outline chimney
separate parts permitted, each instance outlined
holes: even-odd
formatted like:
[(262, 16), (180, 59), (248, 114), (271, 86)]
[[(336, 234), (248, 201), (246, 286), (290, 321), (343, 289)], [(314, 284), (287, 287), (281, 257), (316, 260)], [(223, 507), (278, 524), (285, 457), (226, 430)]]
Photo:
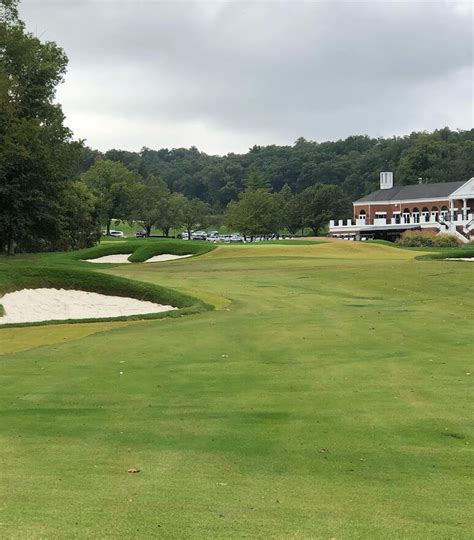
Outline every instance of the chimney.
[(380, 175), (380, 189), (389, 189), (393, 187), (393, 172), (381, 172)]

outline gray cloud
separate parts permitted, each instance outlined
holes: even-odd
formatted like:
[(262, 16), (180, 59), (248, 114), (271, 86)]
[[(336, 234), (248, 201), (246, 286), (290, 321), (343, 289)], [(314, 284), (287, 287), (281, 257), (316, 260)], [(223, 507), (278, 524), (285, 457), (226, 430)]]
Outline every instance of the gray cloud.
[(143, 146), (170, 147), (195, 145), (210, 153), (244, 151), (253, 144), (291, 144), (299, 135), (314, 140), (334, 139), (357, 133), (389, 135), (439, 127), (466, 128), (472, 127), (472, 13), (470, 4), (461, 2), (275, 2), (228, 2), (46, 1), (23, 0), (21, 11), (29, 29), (46, 39), (56, 40), (67, 52), (70, 62), (67, 78), (57, 94), (75, 134), (101, 150), (116, 147), (136, 150)]

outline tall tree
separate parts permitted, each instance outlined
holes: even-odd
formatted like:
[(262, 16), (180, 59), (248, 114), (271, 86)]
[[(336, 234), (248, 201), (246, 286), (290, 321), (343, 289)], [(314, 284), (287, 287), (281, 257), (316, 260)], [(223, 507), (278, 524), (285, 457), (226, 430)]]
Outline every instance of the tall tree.
[(241, 196), (239, 201), (234, 201), (228, 204), (225, 218), (228, 226), (237, 230), (245, 236), (250, 236), (252, 240), (254, 236), (269, 235), (278, 232), (281, 225), (280, 212), (280, 208), (276, 196), (264, 189), (256, 189), (258, 190), (247, 189)]
[(351, 215), (351, 203), (349, 198), (347, 197), (339, 186), (319, 184), (308, 188), (301, 194), (301, 200), (303, 207), (304, 222), (306, 226), (310, 227), (315, 235), (322, 231), (328, 224), (331, 219), (342, 218)]
[(166, 204), (162, 207), (158, 218), (156, 224), (162, 230), (164, 235), (168, 237), (171, 229), (176, 229), (184, 223), (184, 212), (186, 205), (186, 199), (181, 193), (172, 193), (167, 199)]
[(255, 191), (259, 189), (269, 189), (269, 185), (265, 181), (263, 177), (256, 166), (251, 166), (249, 174), (245, 181), (245, 189), (249, 191)]
[(290, 233), (295, 234), (299, 231), (303, 234), (306, 220), (305, 217), (305, 198), (304, 191), (292, 197), (284, 207), (283, 216), (284, 224)]
[(161, 215), (166, 212), (169, 205), (170, 194), (169, 189), (165, 182), (160, 178), (150, 174), (143, 183), (137, 184), (137, 186), (133, 191), (130, 215), (131, 220), (137, 221), (142, 225), (146, 232), (147, 236), (150, 236), (152, 229), (160, 219)]
[(129, 170), (121, 163), (108, 160), (100, 160), (93, 165), (90, 169), (81, 176), (82, 181), (89, 187), (97, 198), (98, 210), (101, 222), (106, 228), (106, 234), (109, 235), (112, 219), (123, 220), (128, 220), (132, 209), (134, 195), (138, 185), (139, 178), (137, 174)]
[(61, 238), (53, 247), (58, 250), (79, 249), (90, 247), (96, 244), (100, 237), (100, 221), (97, 211), (96, 200), (93, 194), (87, 186), (79, 180), (71, 183), (66, 193), (62, 202), (63, 216), (62, 214)]
[(24, 29), (24, 24), (18, 17), (16, 0), (0, 0), (0, 229), (9, 255), (14, 254), (16, 245), (21, 246), (34, 236), (38, 239), (38, 245), (47, 246), (61, 236), (62, 201), (71, 181), (73, 165), (78, 156), (80, 144), (72, 144), (72, 132), (63, 125), (64, 116), (59, 105), (54, 102), (56, 87), (63, 79), (66, 70), (67, 60), (64, 51), (53, 42), (42, 42)]
[(182, 209), (183, 215), (183, 221), (190, 239), (193, 229), (196, 227), (206, 227), (209, 220), (210, 210), (209, 205), (196, 198), (192, 199), (186, 199)]

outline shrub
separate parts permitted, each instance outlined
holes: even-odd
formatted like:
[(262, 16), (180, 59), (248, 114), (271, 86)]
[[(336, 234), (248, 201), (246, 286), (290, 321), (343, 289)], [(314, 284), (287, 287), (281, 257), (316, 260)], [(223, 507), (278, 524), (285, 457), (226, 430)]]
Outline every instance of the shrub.
[(454, 235), (450, 234), (441, 234), (434, 237), (433, 242), (433, 246), (438, 247), (456, 247), (461, 244), (460, 240)]
[(456, 247), (460, 245), (459, 239), (455, 236), (451, 234), (437, 234), (429, 232), (411, 231), (405, 231), (397, 241), (398, 244), (405, 247)]

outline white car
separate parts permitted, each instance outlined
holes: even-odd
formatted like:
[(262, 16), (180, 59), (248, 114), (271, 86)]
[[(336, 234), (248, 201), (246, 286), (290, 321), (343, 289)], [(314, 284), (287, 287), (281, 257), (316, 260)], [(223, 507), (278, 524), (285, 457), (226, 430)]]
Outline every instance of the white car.
[(207, 240), (210, 241), (218, 241), (220, 238), (219, 232), (217, 231), (209, 231), (211, 232), (207, 233)]
[[(123, 232), (122, 231), (114, 230), (110, 230), (108, 236), (115, 237), (124, 238), (125, 236)], [(103, 231), (103, 235), (107, 235), (107, 231)]]
[(238, 233), (234, 233), (230, 235), (230, 242), (233, 243), (244, 243), (245, 241), (243, 236)]
[(207, 240), (207, 233), (204, 231), (196, 231), (192, 233), (191, 238), (191, 239), (196, 240)]

